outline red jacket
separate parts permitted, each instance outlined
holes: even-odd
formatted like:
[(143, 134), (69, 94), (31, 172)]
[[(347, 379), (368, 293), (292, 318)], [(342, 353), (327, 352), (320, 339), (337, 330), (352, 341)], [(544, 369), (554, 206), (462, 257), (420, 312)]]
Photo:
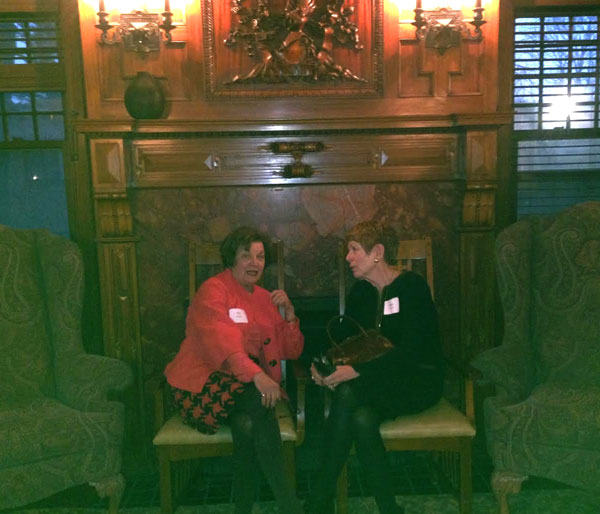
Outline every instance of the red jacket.
[[(203, 283), (197, 291), (189, 308), (186, 323), (186, 336), (176, 356), (166, 367), (165, 375), (172, 386), (194, 392), (200, 392), (210, 374), (217, 370), (230, 371), (242, 382), (250, 382), (257, 372), (264, 371), (278, 383), (281, 379), (281, 360), (298, 358), (302, 351), (304, 340), (297, 321), (290, 323), (285, 321), (271, 301), (269, 291), (255, 285), (252, 294), (243, 288), (232, 275), (231, 270), (227, 269)], [(260, 366), (251, 360), (249, 354), (258, 359)]]

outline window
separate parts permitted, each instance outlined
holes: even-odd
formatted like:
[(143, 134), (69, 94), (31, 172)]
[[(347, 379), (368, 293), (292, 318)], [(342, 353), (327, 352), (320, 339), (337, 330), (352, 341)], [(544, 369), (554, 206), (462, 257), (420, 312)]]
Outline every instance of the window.
[(64, 104), (63, 98), (64, 74), (59, 42), (58, 12), (37, 12), (20, 13), (0, 12), (0, 223), (19, 228), (45, 228), (63, 235), (69, 236), (63, 157), (65, 133)]
[(69, 236), (62, 149), (64, 137), (64, 122), (62, 92), (37, 91), (35, 92), (0, 92), (0, 223), (17, 228), (45, 228), (62, 235)]
[(600, 34), (599, 30), (600, 10), (589, 9), (585, 12), (574, 12), (572, 7), (568, 12), (550, 11), (527, 13), (517, 16), (514, 27), (514, 72), (513, 95), (515, 116), (514, 123), (515, 148), (518, 190), (518, 215), (555, 212), (575, 203), (590, 200), (600, 200)]
[(0, 127), (0, 141), (38, 141), (49, 140), (62, 141), (64, 137), (64, 125), (62, 92), (10, 92), (0, 94), (0, 115), (2, 119), (2, 127)]
[(59, 59), (56, 22), (52, 20), (0, 19), (0, 64), (24, 64), (47, 63), (58, 63)]
[(69, 237), (62, 150), (57, 148), (53, 149), (0, 150), (0, 223), (13, 227), (26, 229), (35, 228), (46, 228), (55, 233)]

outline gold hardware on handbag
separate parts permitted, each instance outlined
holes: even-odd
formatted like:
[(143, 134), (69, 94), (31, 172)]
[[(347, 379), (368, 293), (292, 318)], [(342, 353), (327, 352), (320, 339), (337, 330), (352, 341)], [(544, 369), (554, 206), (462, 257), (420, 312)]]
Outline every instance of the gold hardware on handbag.
[[(326, 353), (327, 359), (334, 365), (351, 365), (365, 363), (375, 359), (384, 355), (394, 348), (394, 344), (390, 341), (377, 330), (373, 329), (366, 330), (355, 320), (349, 316), (345, 315), (339, 315), (330, 319), (327, 325), (327, 334), (332, 346)], [(358, 334), (348, 337), (341, 342), (336, 342), (331, 334), (331, 329), (332, 323), (337, 320), (347, 320), (352, 322), (361, 330)]]

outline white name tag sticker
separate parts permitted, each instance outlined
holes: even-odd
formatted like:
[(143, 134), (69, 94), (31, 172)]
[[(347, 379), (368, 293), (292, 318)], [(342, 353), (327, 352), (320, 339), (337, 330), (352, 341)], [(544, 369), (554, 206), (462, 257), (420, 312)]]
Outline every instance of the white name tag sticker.
[(384, 306), (384, 315), (388, 315), (398, 313), (400, 309), (399, 298), (397, 297), (392, 298), (392, 299), (385, 301)]
[(229, 310), (229, 317), (236, 323), (248, 323), (248, 319), (246, 314), (244, 310), (239, 308), (232, 308), (230, 309)]

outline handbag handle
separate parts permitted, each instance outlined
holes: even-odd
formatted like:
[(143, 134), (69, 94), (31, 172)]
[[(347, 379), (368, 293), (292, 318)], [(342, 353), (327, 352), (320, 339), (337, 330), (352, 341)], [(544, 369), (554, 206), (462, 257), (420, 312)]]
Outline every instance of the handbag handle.
[(353, 318), (347, 315), (338, 315), (331, 318), (328, 322), (326, 328), (327, 334), (331, 344), (339, 349), (341, 345), (334, 340), (331, 334), (331, 325), (333, 321), (338, 320), (342, 320), (346, 319), (353, 322), (360, 330), (364, 336), (368, 334), (363, 327)]

